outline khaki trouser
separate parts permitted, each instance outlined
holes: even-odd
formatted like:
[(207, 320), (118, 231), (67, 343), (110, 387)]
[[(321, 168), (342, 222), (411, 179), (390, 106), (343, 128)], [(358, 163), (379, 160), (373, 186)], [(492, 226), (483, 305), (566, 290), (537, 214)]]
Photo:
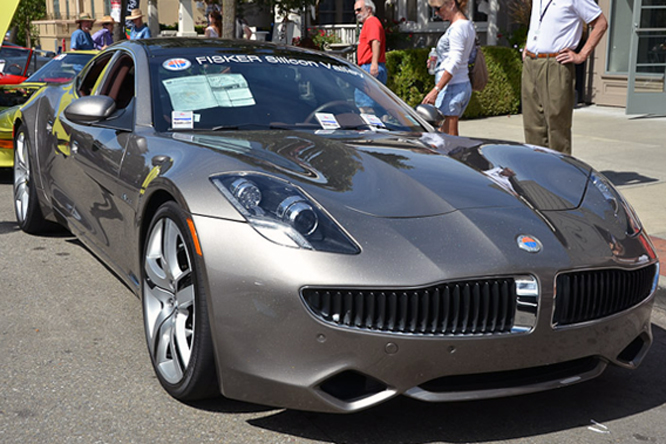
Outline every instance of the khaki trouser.
[(524, 61), (522, 75), (522, 106), (524, 133), (526, 143), (547, 147), (566, 154), (571, 154), (571, 134), (573, 111), (575, 96), (575, 64), (561, 64), (554, 58), (534, 58), (526, 57)]

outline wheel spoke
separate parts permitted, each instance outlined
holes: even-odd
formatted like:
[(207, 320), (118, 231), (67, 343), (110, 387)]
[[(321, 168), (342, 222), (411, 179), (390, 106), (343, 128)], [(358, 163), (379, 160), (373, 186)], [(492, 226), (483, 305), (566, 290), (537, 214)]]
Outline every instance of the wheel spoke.
[(183, 369), (177, 357), (174, 344), (174, 317), (172, 316), (165, 321), (160, 328), (158, 333), (159, 337), (154, 357), (156, 364), (162, 375), (168, 382), (173, 383), (179, 382), (183, 375)]
[(29, 198), (28, 190), (28, 186), (26, 182), (23, 182), (15, 184), (14, 199), (16, 210), (17, 215), (20, 221), (24, 221), (27, 213), (28, 202)]
[(151, 288), (144, 282), (144, 294), (145, 326), (149, 341), (149, 346), (150, 350), (156, 350), (156, 342), (160, 339), (156, 333), (161, 329), (165, 321), (173, 314), (174, 310), (173, 295), (170, 293), (158, 287)]
[(165, 260), (163, 252), (164, 221), (160, 221), (154, 228), (150, 235), (150, 238), (145, 255), (145, 271), (149, 280), (156, 286), (168, 291), (171, 290), (171, 281), (165, 269)]
[(194, 304), (195, 296), (194, 286), (190, 283), (191, 284), (179, 290), (176, 294), (177, 303), (179, 308), (184, 309), (191, 310)]
[(191, 285), (184, 290), (177, 292), (178, 310), (176, 314), (175, 333), (174, 337), (179, 354), (185, 367), (189, 364), (192, 348), (192, 338), (194, 331), (194, 287)]
[[(166, 261), (165, 270), (172, 280), (174, 285), (181, 279), (183, 274), (190, 272), (189, 258), (186, 251), (182, 235), (175, 223), (171, 220), (167, 220), (165, 224), (164, 233), (163, 253)], [(174, 286), (174, 291), (177, 287)]]

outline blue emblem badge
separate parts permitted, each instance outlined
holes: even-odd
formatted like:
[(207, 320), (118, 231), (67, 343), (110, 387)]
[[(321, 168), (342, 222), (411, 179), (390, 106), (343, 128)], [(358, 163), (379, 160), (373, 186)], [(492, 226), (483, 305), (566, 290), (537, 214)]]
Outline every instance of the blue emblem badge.
[(173, 58), (165, 61), (162, 65), (165, 69), (172, 71), (178, 71), (187, 69), (191, 66), (191, 62), (189, 60), (182, 58)]
[(535, 237), (528, 235), (519, 235), (517, 238), (517, 243), (519, 248), (531, 253), (537, 253), (541, 251), (542, 245), (540, 241)]

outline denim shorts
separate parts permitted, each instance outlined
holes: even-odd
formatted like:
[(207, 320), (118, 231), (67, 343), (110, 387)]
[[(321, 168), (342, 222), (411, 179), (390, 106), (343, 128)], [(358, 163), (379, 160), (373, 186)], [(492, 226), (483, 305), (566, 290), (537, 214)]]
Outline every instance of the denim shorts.
[(471, 99), (472, 93), (471, 83), (469, 81), (465, 82), (452, 84), (447, 84), (442, 91), (440, 91), (436, 99), (435, 106), (446, 116), (456, 116), (460, 117), (464, 112)]

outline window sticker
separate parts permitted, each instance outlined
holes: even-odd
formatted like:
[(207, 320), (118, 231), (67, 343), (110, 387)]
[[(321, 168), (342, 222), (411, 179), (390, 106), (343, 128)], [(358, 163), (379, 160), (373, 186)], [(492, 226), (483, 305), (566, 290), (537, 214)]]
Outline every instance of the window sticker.
[(340, 126), (336, 119), (334, 115), (329, 113), (316, 113), (315, 116), (319, 122), (323, 129), (336, 129), (340, 128)]
[(173, 129), (192, 129), (194, 124), (194, 116), (192, 111), (172, 111), (171, 125)]
[(62, 53), (63, 54), (60, 54), (55, 57), (54, 56), (54, 60), (59, 60), (57, 61), (61, 60), (65, 58), (66, 54)]
[(376, 126), (384, 128), (385, 126), (381, 119), (375, 115), (362, 113), (361, 116), (363, 119), (367, 124)]
[(4, 69), (6, 62), (5, 60), (0, 59), (0, 73), (4, 73)]
[(242, 74), (216, 74), (207, 76), (207, 78), (213, 94), (217, 100), (218, 106), (225, 107), (238, 107), (255, 105), (255, 102), (246, 80)]
[(167, 60), (162, 64), (163, 68), (164, 68), (170, 71), (180, 71), (185, 70), (191, 67), (191, 63), (189, 60), (182, 58), (173, 58)]
[(234, 107), (253, 106), (255, 102), (246, 80), (241, 74), (211, 74), (176, 78), (164, 80), (163, 84), (168, 93), (174, 110), (184, 111), (202, 110), (217, 107)]

